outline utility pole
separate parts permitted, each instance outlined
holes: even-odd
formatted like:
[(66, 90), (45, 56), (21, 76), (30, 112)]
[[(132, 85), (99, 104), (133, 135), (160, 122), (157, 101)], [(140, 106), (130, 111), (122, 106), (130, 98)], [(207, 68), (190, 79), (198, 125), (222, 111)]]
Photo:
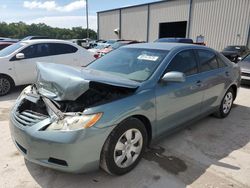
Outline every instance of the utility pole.
[(88, 13), (88, 0), (86, 0), (86, 16), (87, 30), (87, 38), (89, 38), (89, 26)]

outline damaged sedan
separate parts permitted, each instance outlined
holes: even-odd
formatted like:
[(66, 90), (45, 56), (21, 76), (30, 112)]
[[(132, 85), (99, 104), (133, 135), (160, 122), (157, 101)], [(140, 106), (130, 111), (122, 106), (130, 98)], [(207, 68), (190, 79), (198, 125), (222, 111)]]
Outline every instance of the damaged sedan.
[(10, 119), (10, 128), (13, 141), (17, 148), (27, 160), (41, 165), (62, 171), (71, 172), (86, 172), (100, 167), (110, 174), (122, 175), (130, 171), (138, 164), (146, 148), (156, 140), (177, 129), (188, 125), (192, 122), (208, 115), (213, 114), (220, 118), (225, 118), (230, 113), (240, 82), (240, 70), (238, 65), (232, 63), (219, 53), (206, 47), (187, 44), (167, 43), (149, 43), (147, 44), (135, 44), (120, 48), (93, 62), (85, 68), (78, 68), (55, 64), (38, 64), (38, 78), (36, 84), (26, 87), (17, 100), (11, 112)]

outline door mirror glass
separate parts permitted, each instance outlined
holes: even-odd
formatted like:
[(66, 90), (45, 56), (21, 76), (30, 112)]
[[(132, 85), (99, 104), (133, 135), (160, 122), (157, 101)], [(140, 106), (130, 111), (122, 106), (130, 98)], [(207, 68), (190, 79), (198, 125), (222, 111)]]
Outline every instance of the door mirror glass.
[(185, 74), (180, 72), (172, 71), (173, 72), (169, 72), (165, 73), (165, 74), (162, 78), (161, 80), (164, 82), (185, 82), (186, 78), (185, 80)]
[(24, 59), (25, 57), (26, 56), (22, 53), (18, 53), (17, 55), (16, 53), (16, 59)]

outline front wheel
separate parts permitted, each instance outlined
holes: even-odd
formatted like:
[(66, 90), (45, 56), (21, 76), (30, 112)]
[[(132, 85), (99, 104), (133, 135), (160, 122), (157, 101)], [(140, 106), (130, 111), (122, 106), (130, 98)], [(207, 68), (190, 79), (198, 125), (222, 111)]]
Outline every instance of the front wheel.
[(141, 158), (146, 146), (147, 142), (147, 133), (144, 124), (139, 120), (135, 118), (129, 118), (120, 124), (114, 129), (105, 142), (101, 156), (101, 160), (100, 164), (101, 168), (110, 174), (121, 175), (126, 173), (130, 171), (137, 165)]
[(9, 94), (13, 86), (12, 81), (9, 77), (2, 75), (0, 75), (0, 96), (3, 96), (8, 94), (8, 92)]
[(226, 93), (223, 98), (221, 102), (220, 107), (216, 113), (215, 114), (216, 117), (220, 118), (224, 118), (228, 116), (232, 108), (233, 103), (234, 99), (234, 95), (235, 95), (233, 90), (231, 87)]

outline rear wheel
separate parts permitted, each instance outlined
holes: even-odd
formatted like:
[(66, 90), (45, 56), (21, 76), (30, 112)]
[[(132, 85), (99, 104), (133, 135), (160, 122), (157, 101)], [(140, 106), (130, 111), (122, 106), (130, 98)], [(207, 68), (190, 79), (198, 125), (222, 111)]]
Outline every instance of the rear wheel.
[(6, 94), (10, 93), (11, 90), (13, 86), (13, 82), (12, 81), (9, 77), (2, 75), (0, 75), (0, 96), (6, 95)]
[(116, 127), (112, 132), (105, 142), (101, 156), (101, 160), (100, 164), (101, 168), (110, 174), (121, 175), (126, 173), (130, 171), (137, 165), (141, 158), (146, 146), (147, 142), (147, 133), (144, 124), (139, 120), (135, 118), (129, 118)]
[(223, 98), (221, 102), (220, 107), (216, 113), (215, 114), (216, 117), (220, 118), (224, 118), (228, 116), (232, 108), (233, 103), (235, 94), (232, 88), (230, 88), (226, 93)]

